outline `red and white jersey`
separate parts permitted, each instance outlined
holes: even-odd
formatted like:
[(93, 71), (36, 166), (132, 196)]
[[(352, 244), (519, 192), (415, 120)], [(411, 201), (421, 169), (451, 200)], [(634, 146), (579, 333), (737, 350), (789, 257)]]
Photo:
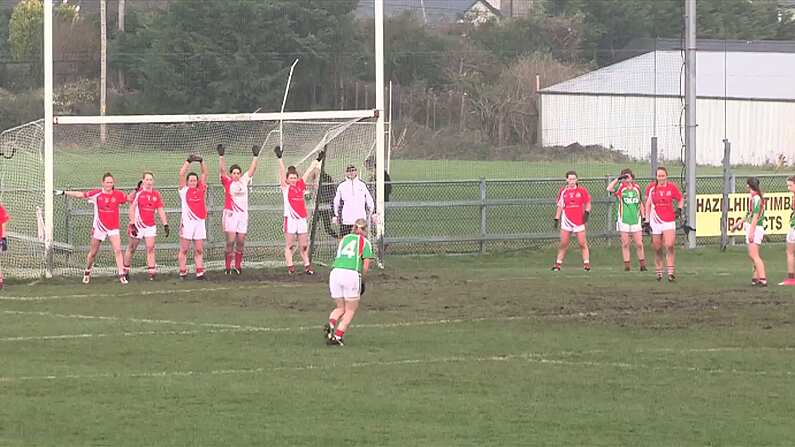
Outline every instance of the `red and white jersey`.
[(559, 192), (557, 200), (557, 207), (563, 209), (563, 217), (575, 226), (584, 225), (584, 213), (587, 206), (591, 201), (590, 195), (587, 189), (580, 186), (572, 187), (564, 186)]
[(136, 214), (135, 223), (138, 228), (144, 228), (156, 226), (155, 219), (155, 214), (156, 210), (163, 207), (163, 203), (159, 191), (153, 189), (149, 191), (142, 189), (136, 192), (131, 202), (136, 203)]
[(2, 224), (6, 223), (10, 220), (10, 216), (2, 205), (0, 205), (0, 238), (4, 237), (6, 236), (4, 230), (3, 232)]
[(206, 184), (199, 182), (196, 188), (185, 186), (179, 189), (179, 193), (181, 200), (181, 216), (182, 222), (202, 220), (206, 219), (207, 215), (207, 211), (205, 199), (205, 195), (207, 188)]
[(119, 229), (119, 207), (123, 204), (127, 202), (127, 196), (122, 192), (115, 189), (107, 193), (100, 189), (90, 190), (82, 194), (94, 207), (94, 211), (93, 228), (101, 232), (107, 232)]
[(677, 186), (671, 182), (667, 182), (666, 185), (659, 185), (653, 182), (647, 187), (646, 194), (646, 203), (650, 203), (651, 207), (650, 219), (656, 220), (659, 222), (674, 222), (676, 219), (674, 207), (674, 201), (680, 201), (683, 197)]
[(295, 185), (290, 185), (288, 184), (281, 187), (284, 201), (284, 217), (301, 218), (307, 218), (308, 214), (305, 206), (304, 195), (306, 188), (305, 183), (303, 179), (299, 179)]
[(226, 175), (219, 176), (225, 191), (225, 200), (224, 209), (239, 212), (248, 213), (248, 187), (252, 181), (251, 177), (245, 171), (238, 181), (233, 181), (231, 177)]

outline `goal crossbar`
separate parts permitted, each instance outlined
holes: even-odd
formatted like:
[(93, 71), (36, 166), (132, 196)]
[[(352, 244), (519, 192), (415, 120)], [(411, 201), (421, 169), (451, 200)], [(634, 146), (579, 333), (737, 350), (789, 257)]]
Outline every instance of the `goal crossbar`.
[(276, 121), (321, 120), (335, 119), (344, 120), (374, 118), (378, 118), (378, 110), (350, 110), (326, 111), (251, 113), (229, 114), (202, 114), (180, 115), (125, 115), (103, 116), (54, 116), (53, 121), (56, 125), (79, 124), (142, 124), (165, 123), (205, 122)]

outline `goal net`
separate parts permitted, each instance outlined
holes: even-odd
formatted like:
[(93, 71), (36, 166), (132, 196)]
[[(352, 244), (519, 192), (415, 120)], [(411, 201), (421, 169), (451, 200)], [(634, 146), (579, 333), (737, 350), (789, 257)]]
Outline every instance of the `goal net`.
[(44, 196), (43, 121), (38, 120), (0, 133), (0, 201), (12, 219), (7, 223), (5, 235), (8, 243), (8, 250), (0, 255), (0, 266), (7, 277), (28, 278), (41, 276), (45, 266), (44, 229), (43, 220)]
[[(375, 191), (375, 173), (371, 164), (365, 162), (374, 149), (376, 131), (374, 111), (362, 111), (190, 116), (57, 117), (54, 132), (54, 183), (56, 189), (82, 190), (98, 187), (105, 171), (113, 174), (117, 188), (127, 192), (133, 189), (145, 170), (154, 173), (155, 187), (161, 192), (169, 222), (174, 230), (168, 239), (159, 230), (157, 238), (157, 262), (160, 272), (176, 270), (180, 202), (178, 194), (178, 172), (188, 154), (196, 153), (202, 156), (209, 169), (207, 203), (208, 207), (207, 234), (204, 259), (207, 269), (223, 269), (224, 241), (221, 218), (224, 202), (224, 192), (219, 180), (217, 144), (226, 145), (225, 161), (228, 170), (234, 163), (247, 170), (252, 160), (251, 146), (261, 146), (258, 166), (249, 193), (249, 221), (243, 265), (251, 267), (284, 266), (283, 199), (279, 186), (278, 163), (273, 153), (273, 146), (283, 145), (285, 165), (295, 165), (302, 175), (319, 150), (328, 147), (328, 156), (324, 164), (326, 182), (334, 184), (344, 180), (344, 168), (349, 164), (357, 165), (366, 181), (371, 181)], [(55, 204), (54, 235), (56, 246), (68, 247), (68, 254), (54, 258), (54, 274), (73, 275), (82, 271), (90, 239), (93, 210), (85, 201), (58, 196)], [(314, 235), (315, 258), (322, 262), (332, 255), (337, 241), (323, 228), (317, 231), (310, 227)], [(110, 249), (104, 243), (95, 265), (96, 273), (113, 273), (115, 266)], [(317, 203), (319, 187), (317, 175), (314, 183), (307, 187), (307, 210), (331, 210), (328, 203)], [(134, 273), (143, 271), (145, 260), (142, 243), (132, 263)], [(310, 216), (309, 224), (323, 226), (324, 220)], [(122, 222), (126, 222), (126, 207), (121, 210)], [(300, 266), (300, 255), (295, 253), (294, 259)]]

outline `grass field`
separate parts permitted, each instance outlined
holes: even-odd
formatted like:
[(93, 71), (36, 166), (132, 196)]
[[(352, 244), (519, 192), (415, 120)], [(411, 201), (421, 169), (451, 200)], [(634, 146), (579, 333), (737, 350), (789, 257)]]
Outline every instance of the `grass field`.
[[(750, 270), (741, 248), (726, 253), (710, 250), (680, 253), (678, 283), (657, 283), (651, 274), (621, 272), (617, 249), (593, 252), (593, 272), (579, 270), (576, 250), (561, 274), (547, 271), (552, 252), (508, 253), (503, 256), (390, 258), (387, 268), (371, 276), (361, 312), (340, 349), (324, 346), (320, 329), (330, 307), (324, 275), (290, 281), (272, 272), (246, 272), (239, 283), (214, 275), (207, 284), (164, 277), (153, 284), (138, 278), (125, 288), (106, 278), (84, 287), (73, 280), (8, 285), (0, 297), (0, 446), (166, 445), (558, 445), (791, 445), (795, 432), (791, 417), (795, 412), (795, 300), (789, 288), (754, 289), (748, 286)], [(783, 277), (783, 246), (764, 246), (772, 281)]]

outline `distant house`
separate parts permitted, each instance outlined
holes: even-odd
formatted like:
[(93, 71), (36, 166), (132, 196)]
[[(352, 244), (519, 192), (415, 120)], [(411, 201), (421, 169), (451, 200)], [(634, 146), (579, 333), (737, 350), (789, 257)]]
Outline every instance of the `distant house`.
[(459, 21), (471, 23), (477, 25), (491, 21), (497, 21), (503, 16), (500, 10), (492, 5), (489, 0), (475, 0), (464, 13)]

